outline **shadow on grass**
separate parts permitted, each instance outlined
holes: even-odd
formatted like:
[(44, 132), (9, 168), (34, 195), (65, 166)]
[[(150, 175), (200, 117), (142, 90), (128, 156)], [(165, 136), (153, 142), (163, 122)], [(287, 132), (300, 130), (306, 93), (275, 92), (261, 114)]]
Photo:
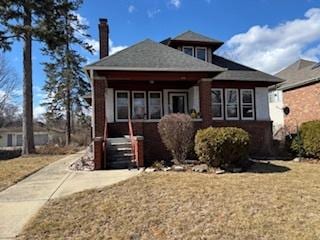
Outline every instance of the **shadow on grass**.
[(269, 162), (254, 162), (248, 170), (247, 168), (247, 172), (256, 173), (281, 173), (286, 172), (291, 170), (291, 169), (285, 166), (281, 166), (273, 164)]

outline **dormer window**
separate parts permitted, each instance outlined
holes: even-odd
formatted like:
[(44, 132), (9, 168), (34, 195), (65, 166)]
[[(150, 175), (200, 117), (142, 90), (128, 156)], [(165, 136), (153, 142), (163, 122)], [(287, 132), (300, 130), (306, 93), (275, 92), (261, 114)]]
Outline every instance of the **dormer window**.
[(204, 47), (197, 47), (196, 50), (196, 56), (199, 60), (200, 59), (204, 61), (207, 61), (207, 49)]
[(193, 47), (189, 46), (184, 46), (183, 48), (183, 52), (191, 56), (194, 56), (193, 49), (194, 51)]

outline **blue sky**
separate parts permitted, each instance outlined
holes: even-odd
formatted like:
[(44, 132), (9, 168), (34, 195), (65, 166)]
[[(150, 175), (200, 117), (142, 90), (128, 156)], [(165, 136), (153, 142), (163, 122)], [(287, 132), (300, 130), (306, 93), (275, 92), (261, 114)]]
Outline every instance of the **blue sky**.
[[(169, 37), (173, 37), (187, 30), (191, 30), (224, 41), (225, 45), (217, 52), (242, 63), (270, 73), (274, 73), (301, 57), (317, 61), (320, 57), (320, 0), (314, 0), (210, 0), (84, 0), (84, 4), (78, 13), (81, 20), (87, 22), (90, 27), (89, 32), (92, 38), (86, 40), (98, 49), (98, 35), (97, 26), (99, 17), (108, 18), (110, 27), (111, 52), (115, 52), (144, 39), (149, 38), (159, 41)], [(39, 45), (35, 43), (33, 52), (34, 108), (36, 117), (45, 110), (38, 106), (44, 95), (41, 89), (45, 79), (40, 62), (47, 60), (39, 51)], [(17, 71), (19, 78), (18, 92), (21, 91), (22, 71), (22, 48), (21, 43), (15, 43), (12, 52), (4, 54)], [(98, 54), (92, 55), (83, 52), (89, 62), (98, 59)], [(20, 105), (21, 97), (15, 100)]]

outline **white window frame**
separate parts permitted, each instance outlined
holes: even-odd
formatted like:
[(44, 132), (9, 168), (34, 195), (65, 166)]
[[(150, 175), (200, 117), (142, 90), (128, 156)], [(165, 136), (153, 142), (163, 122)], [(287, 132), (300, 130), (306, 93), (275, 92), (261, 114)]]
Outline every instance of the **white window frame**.
[[(254, 94), (254, 90), (252, 89), (240, 89), (240, 95), (241, 107), (240, 111), (241, 109), (241, 119), (244, 120), (254, 120), (255, 118), (255, 111)], [(244, 117), (243, 114), (243, 106), (251, 106), (252, 104), (252, 110), (253, 112), (252, 117)], [(243, 92), (245, 91), (249, 91), (251, 92), (251, 96), (252, 102), (251, 104), (245, 103), (243, 103)]]
[(128, 117), (130, 117), (131, 110), (130, 103), (130, 91), (124, 90), (116, 90), (115, 93), (115, 111), (116, 121), (119, 122), (126, 122), (129, 120), (127, 119), (118, 119), (118, 110), (117, 106), (118, 108), (117, 95), (119, 93), (127, 93), (128, 95)]
[(195, 52), (195, 54), (194, 54), (197, 59), (201, 60), (203, 59), (199, 59), (197, 55), (198, 55), (197, 52), (198, 49), (204, 49), (205, 51), (205, 60), (202, 60), (206, 62), (208, 61), (207, 56), (207, 48), (205, 47), (196, 47)]
[[(151, 120), (160, 120), (163, 115), (163, 104), (162, 91), (148, 91), (148, 119)], [(151, 97), (151, 93), (159, 93), (160, 95), (160, 117), (159, 119), (155, 119), (151, 118), (150, 106), (151, 106), (150, 104), (151, 100), (150, 102)]]
[[(239, 120), (239, 90), (236, 88), (226, 88), (225, 91), (225, 112), (226, 120)], [(228, 101), (227, 96), (228, 96), (227, 92), (230, 91), (232, 91), (235, 90), (237, 95), (237, 117), (228, 117), (228, 113), (227, 109), (228, 105)]]
[(169, 92), (168, 95), (169, 102), (168, 106), (169, 114), (174, 112), (172, 111), (173, 107), (173, 100), (172, 102), (173, 96), (183, 96), (185, 98), (184, 109), (185, 107), (184, 111), (185, 109), (185, 114), (188, 114), (188, 93), (186, 92)]
[(184, 52), (184, 49), (187, 48), (191, 48), (192, 50), (192, 55), (190, 55), (194, 57), (195, 55), (195, 50), (193, 46), (183, 46), (182, 48), (182, 52), (188, 55), (188, 54)]
[(135, 114), (134, 111), (134, 94), (137, 93), (143, 93), (144, 97), (144, 110), (145, 108), (144, 117), (145, 117), (147, 113), (147, 108), (146, 91), (132, 91), (131, 94), (131, 102), (132, 106), (131, 111), (131, 115), (134, 121), (135, 120), (145, 120), (145, 118), (139, 119), (133, 118)]
[[(223, 116), (219, 117), (214, 117), (211, 119), (216, 120), (224, 120), (224, 93), (223, 88), (212, 88), (211, 91), (211, 95), (213, 91), (220, 91), (221, 93), (221, 104), (220, 103), (216, 103), (216, 105), (221, 105), (221, 109), (222, 114), (221, 115)], [(214, 104), (212, 101), (211, 105), (212, 103), (212, 108)], [(211, 102), (212, 100), (212, 95), (211, 97)], [(213, 115), (213, 112), (212, 113)]]

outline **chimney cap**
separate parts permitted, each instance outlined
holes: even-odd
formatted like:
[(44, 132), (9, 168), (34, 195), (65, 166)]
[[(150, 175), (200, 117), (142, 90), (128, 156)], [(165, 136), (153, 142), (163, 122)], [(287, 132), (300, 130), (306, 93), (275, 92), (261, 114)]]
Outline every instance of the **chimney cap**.
[(108, 19), (106, 18), (99, 18), (100, 23), (107, 23), (108, 21)]

